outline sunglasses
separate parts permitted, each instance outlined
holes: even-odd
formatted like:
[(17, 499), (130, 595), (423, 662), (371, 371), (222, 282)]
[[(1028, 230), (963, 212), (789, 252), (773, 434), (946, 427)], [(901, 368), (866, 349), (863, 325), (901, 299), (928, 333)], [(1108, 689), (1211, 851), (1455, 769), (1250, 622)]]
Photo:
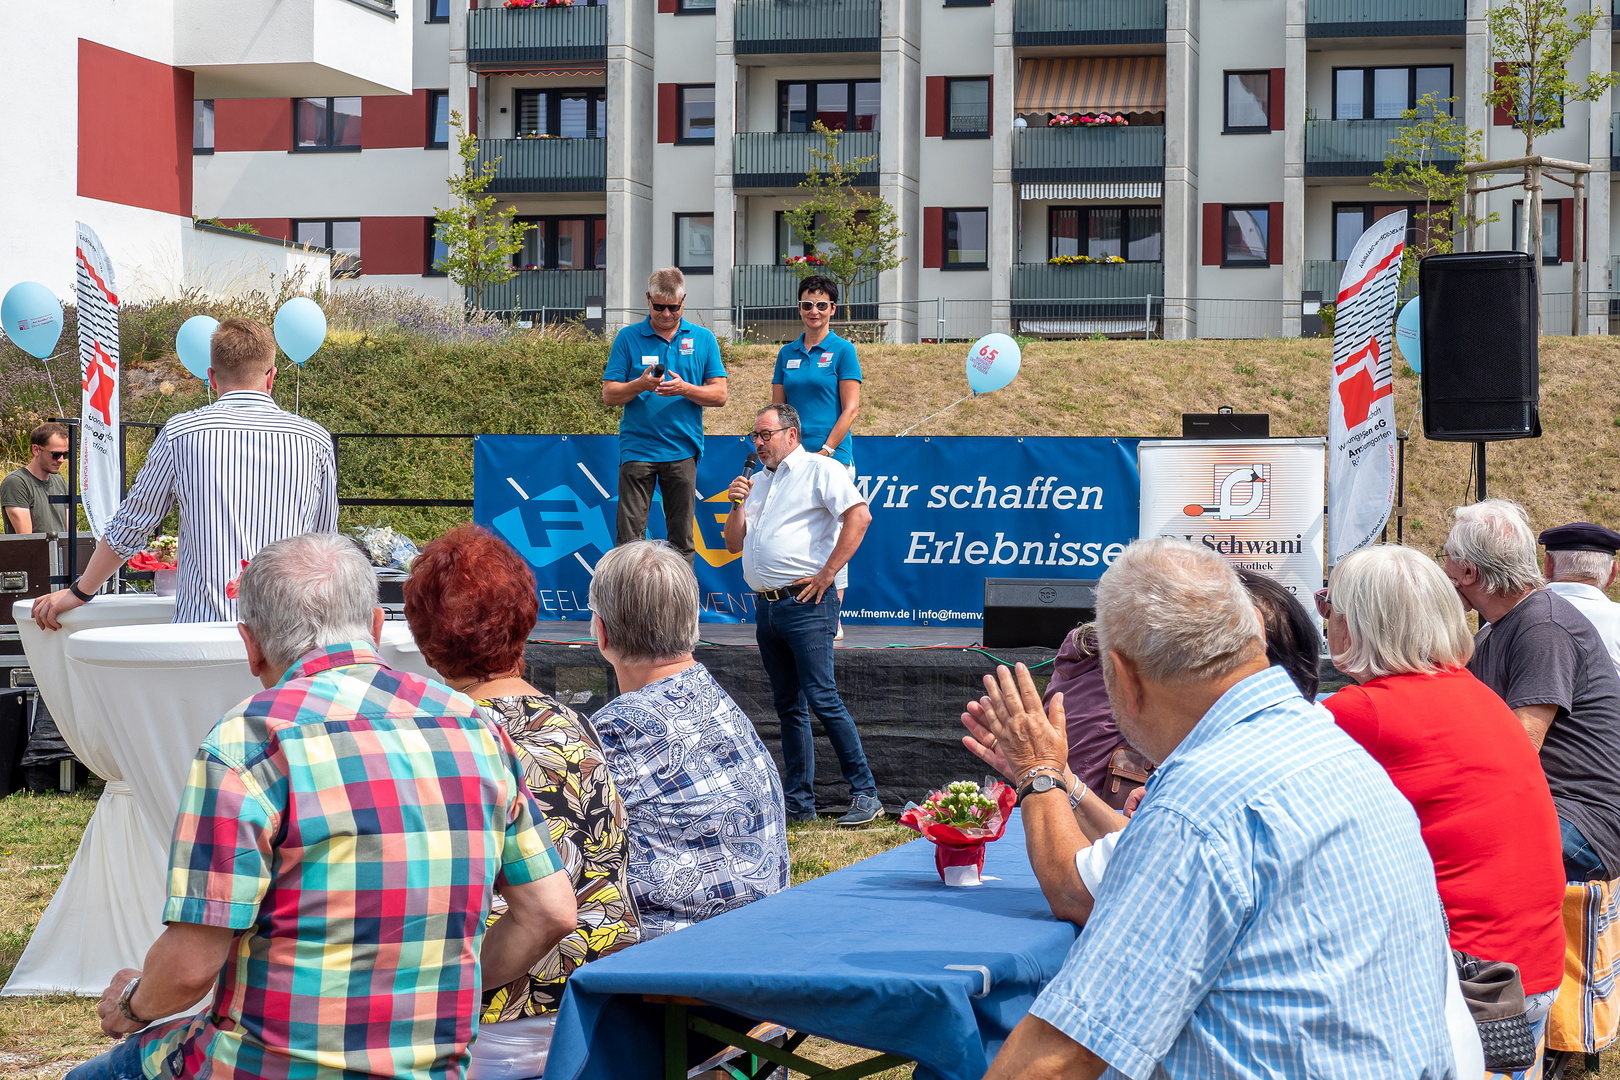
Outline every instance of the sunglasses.
[(69, 456), (69, 452), (63, 451), (65, 452), (48, 452), (52, 460), (56, 461), (60, 461), (65, 459)]
[(661, 313), (672, 313), (680, 311), (684, 306), (684, 300), (671, 304), (662, 304), (654, 302), (650, 302), (650, 306), (653, 311)]
[(803, 312), (824, 312), (831, 311), (834, 305), (829, 301), (799, 301), (799, 309)]
[(1333, 612), (1333, 608), (1328, 589), (1324, 588), (1317, 590), (1314, 594), (1315, 607), (1323, 619), (1331, 619)]
[(784, 428), (779, 428), (752, 432), (749, 437), (755, 442), (768, 444), (775, 434), (788, 429)]

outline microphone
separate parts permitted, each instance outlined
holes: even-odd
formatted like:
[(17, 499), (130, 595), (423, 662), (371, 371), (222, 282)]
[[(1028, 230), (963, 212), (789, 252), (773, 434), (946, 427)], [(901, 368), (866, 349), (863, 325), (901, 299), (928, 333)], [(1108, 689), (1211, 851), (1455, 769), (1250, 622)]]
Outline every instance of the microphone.
[[(761, 461), (756, 452), (751, 449), (746, 457), (743, 473), (743, 479), (749, 479), (757, 471), (761, 464)], [(733, 505), (737, 505), (737, 501), (733, 499)]]

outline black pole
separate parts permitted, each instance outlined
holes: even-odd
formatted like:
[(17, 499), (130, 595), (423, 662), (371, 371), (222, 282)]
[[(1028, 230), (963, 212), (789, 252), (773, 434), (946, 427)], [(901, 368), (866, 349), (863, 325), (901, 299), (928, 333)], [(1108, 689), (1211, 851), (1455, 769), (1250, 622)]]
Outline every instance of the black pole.
[(1486, 462), (1486, 450), (1487, 442), (1478, 440), (1475, 444), (1474, 459), (1474, 466), (1476, 477), (1476, 501), (1484, 501), (1487, 497)]
[(68, 487), (68, 538), (67, 571), (69, 584), (76, 583), (78, 577), (77, 555), (78, 461), (77, 455), (79, 426), (76, 420), (67, 422), (70, 443)]
[(1406, 444), (1408, 436), (1402, 433), (1398, 438), (1396, 518), (1397, 544), (1403, 543), (1404, 520), (1404, 457)]

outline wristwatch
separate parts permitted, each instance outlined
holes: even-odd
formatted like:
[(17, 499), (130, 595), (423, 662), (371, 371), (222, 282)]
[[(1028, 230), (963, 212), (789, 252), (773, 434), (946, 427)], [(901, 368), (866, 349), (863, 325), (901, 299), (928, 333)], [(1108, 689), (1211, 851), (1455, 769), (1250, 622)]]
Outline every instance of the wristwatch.
[(135, 1015), (132, 1009), (130, 1003), (134, 993), (141, 980), (141, 976), (137, 975), (128, 982), (119, 997), (117, 1004), (120, 1012), (127, 1021), (143, 1026), (149, 1022)]
[(1019, 793), (1019, 803), (1032, 794), (1041, 793), (1063, 787), (1061, 777), (1055, 776), (1050, 773), (1040, 773), (1026, 783)]
[(92, 601), (94, 597), (94, 593), (86, 593), (79, 588), (77, 582), (69, 582), (68, 590), (72, 595), (82, 603), (88, 603)]

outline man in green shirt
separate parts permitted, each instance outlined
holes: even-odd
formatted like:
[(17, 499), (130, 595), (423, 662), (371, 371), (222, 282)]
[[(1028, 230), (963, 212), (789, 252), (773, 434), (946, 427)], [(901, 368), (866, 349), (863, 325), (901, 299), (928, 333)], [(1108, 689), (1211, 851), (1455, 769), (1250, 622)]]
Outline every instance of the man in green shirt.
[(0, 505), (4, 510), (6, 533), (66, 532), (68, 503), (50, 503), (49, 495), (68, 495), (68, 484), (62, 472), (70, 447), (67, 429), (57, 422), (38, 425), (30, 434), (31, 457), (29, 461), (0, 480)]

